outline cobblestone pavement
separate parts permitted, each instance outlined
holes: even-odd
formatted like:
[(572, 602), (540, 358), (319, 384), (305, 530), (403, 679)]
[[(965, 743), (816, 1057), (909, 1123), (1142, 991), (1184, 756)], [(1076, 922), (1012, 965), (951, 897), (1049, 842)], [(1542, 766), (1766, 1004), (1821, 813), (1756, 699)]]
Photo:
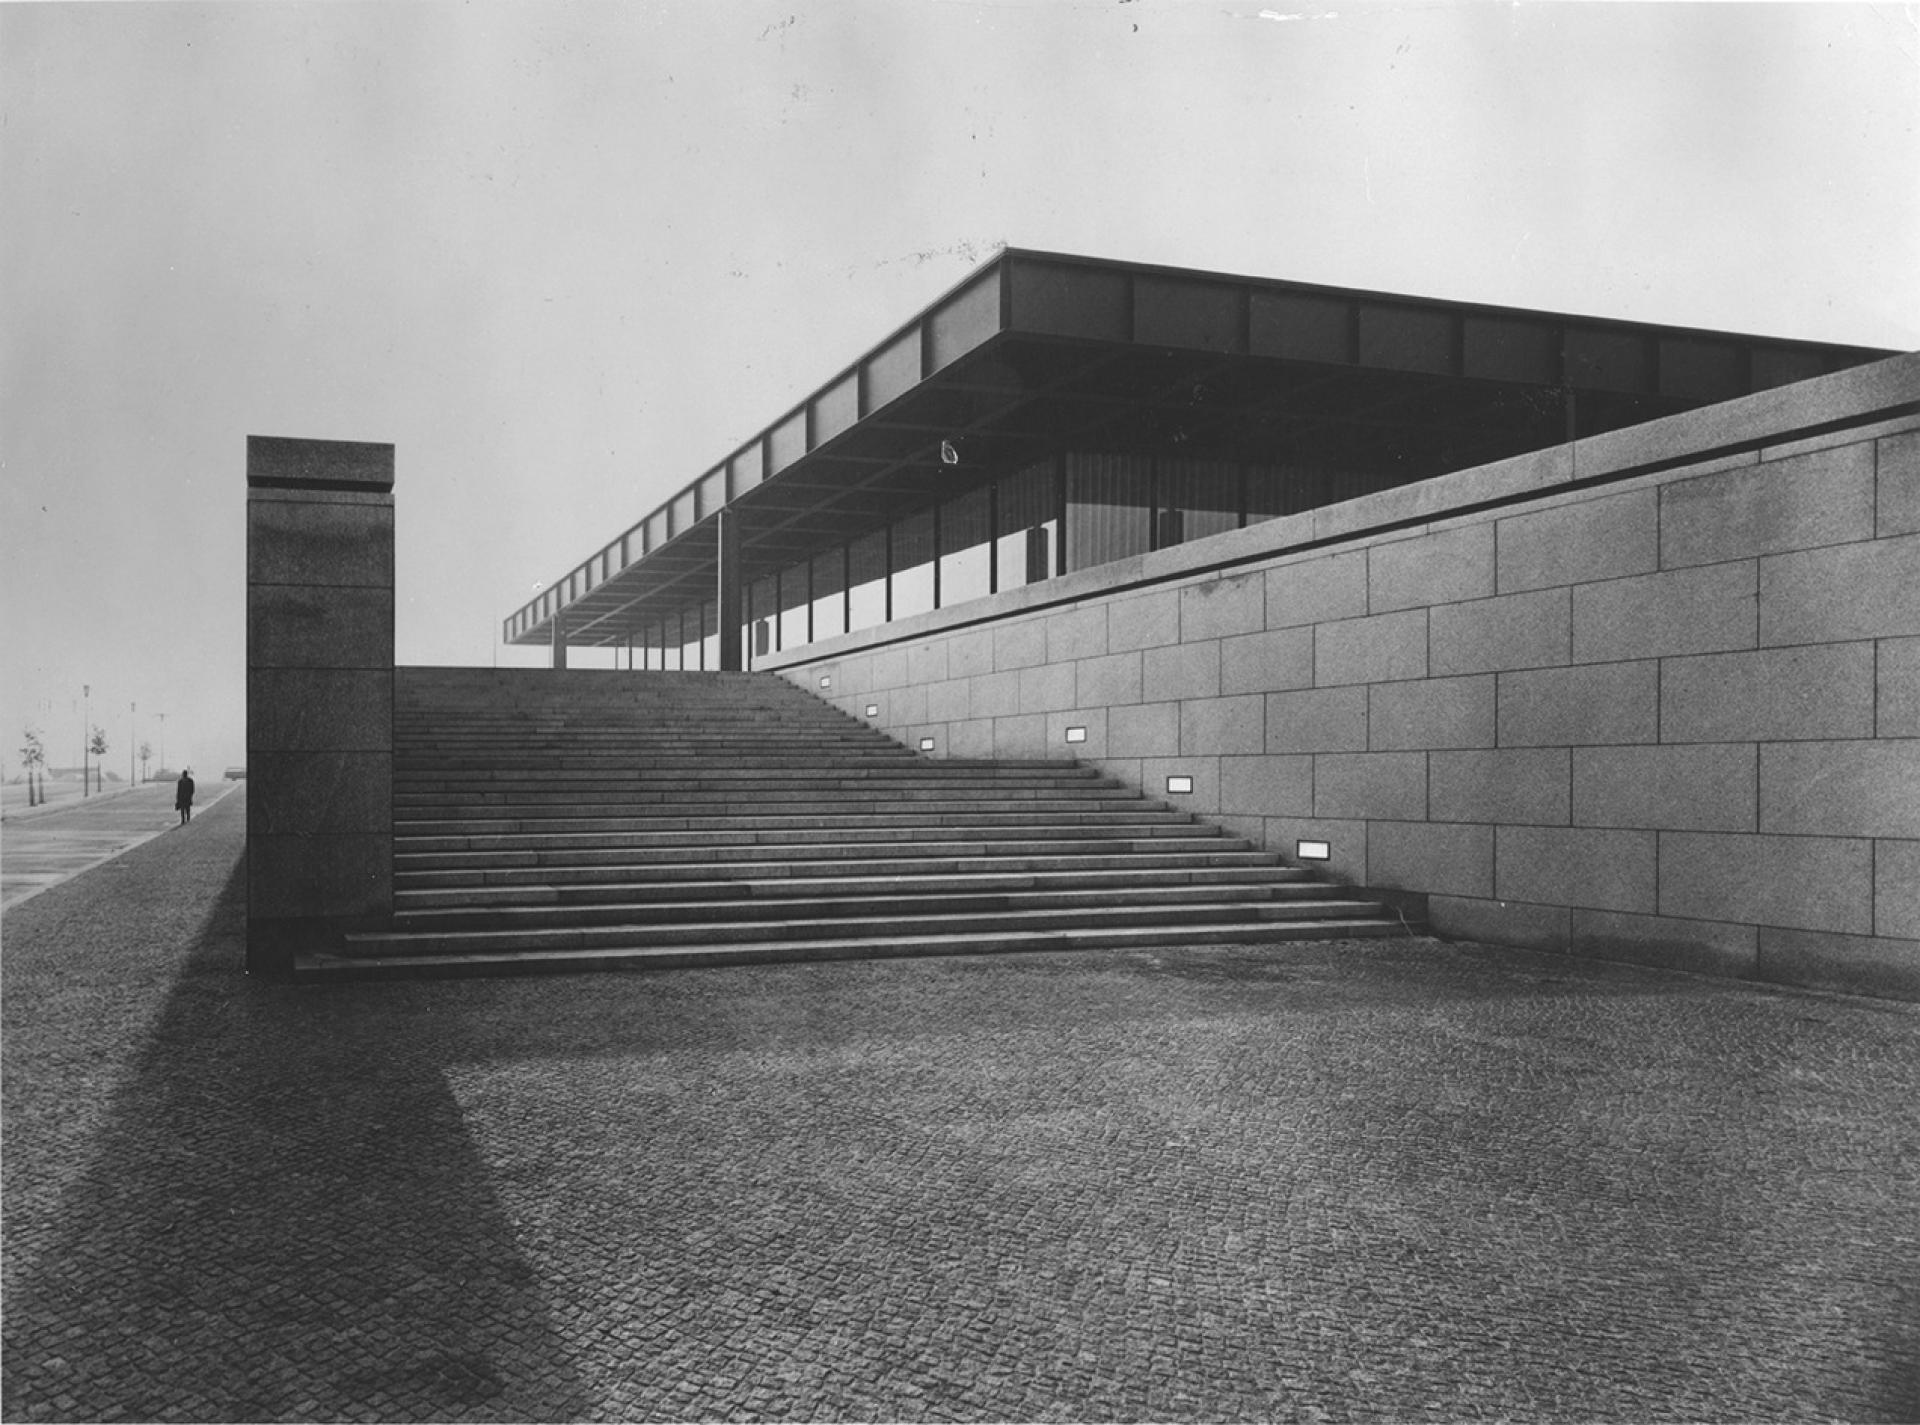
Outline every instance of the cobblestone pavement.
[(545, 980), (291, 988), (241, 978), (243, 795), (8, 914), (4, 931), (4, 1412), (12, 1419), (1909, 1419), (1920, 1410), (1920, 1009), (1776, 990), (1431, 941), (769, 967)]
[[(0, 827), (0, 906), (9, 907), (114, 856), (123, 850), (178, 826), (173, 783), (132, 788), (117, 787), (87, 800), (74, 797), (65, 804), (15, 811)], [(233, 784), (203, 783), (196, 797), (196, 816), (230, 790)]]

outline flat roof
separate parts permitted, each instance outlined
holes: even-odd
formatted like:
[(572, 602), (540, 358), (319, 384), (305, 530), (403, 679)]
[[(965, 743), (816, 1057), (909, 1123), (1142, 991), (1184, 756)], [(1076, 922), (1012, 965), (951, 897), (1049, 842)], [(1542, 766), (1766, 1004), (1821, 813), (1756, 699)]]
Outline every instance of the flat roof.
[(751, 580), (790, 566), (899, 516), (1060, 450), (1154, 450), (1244, 460), (1253, 449), (1302, 465), (1321, 460), (1397, 470), (1417, 480), (1884, 358), (1884, 351), (1414, 297), (1008, 248), (506, 619), (507, 643), (546, 644), (560, 616), (570, 645), (623, 644), (667, 611), (714, 598), (717, 513), (727, 507), (739, 517), (743, 576)]

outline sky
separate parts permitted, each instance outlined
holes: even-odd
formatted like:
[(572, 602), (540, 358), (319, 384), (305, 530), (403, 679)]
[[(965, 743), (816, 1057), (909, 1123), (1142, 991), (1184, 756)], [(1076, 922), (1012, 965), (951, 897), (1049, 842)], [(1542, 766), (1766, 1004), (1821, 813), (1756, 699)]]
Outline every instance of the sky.
[(396, 446), (397, 658), (402, 664), (540, 665), (544, 654), (499, 645), (503, 618), (957, 283), (1004, 245), (1436, 297), (1898, 349), (1920, 346), (1920, 7), (1834, 4), (1361, 4), (1340, 0), (693, 0), (508, 4), (392, 3), (0, 3), (0, 750), (13, 777), (26, 726), (40, 727), (56, 764), (78, 761), (85, 688), (117, 769), (138, 741), (203, 770), (245, 760), (245, 436), (253, 434), (390, 442)]

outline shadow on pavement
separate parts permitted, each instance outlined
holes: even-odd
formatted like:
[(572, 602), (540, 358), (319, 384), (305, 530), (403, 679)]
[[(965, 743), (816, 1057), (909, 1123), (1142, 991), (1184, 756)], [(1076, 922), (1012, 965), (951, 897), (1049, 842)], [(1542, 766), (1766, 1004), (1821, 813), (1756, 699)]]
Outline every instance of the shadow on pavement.
[(943, 1418), (1014, 1419), (1916, 1418), (1913, 1186), (1915, 1022), (1910, 1008), (1768, 992), (1519, 952), (1416, 944), (905, 961), (539, 980), (285, 988), (244, 979), (243, 807), (228, 806), (38, 899), (6, 920), (5, 1413), (8, 1419)]
[(340, 1034), (340, 1016), (309, 995), (240, 978), (246, 895), (243, 858), (236, 866), (88, 1147), (93, 1159), (64, 1192), (25, 1262), (15, 1256), (6, 1306), (5, 1407), (6, 1418), (568, 1418), (589, 1407), (435, 1061), (395, 1045), (391, 1073), (369, 1074), (357, 1036)]

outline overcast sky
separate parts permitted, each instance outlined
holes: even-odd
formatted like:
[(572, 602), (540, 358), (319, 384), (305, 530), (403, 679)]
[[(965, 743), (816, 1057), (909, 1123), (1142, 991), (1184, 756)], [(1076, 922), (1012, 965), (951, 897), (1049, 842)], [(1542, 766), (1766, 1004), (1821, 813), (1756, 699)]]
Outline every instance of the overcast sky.
[(164, 711), (168, 761), (211, 769), (244, 758), (244, 452), (248, 433), (395, 442), (401, 663), (538, 662), (497, 642), (502, 618), (954, 284), (1002, 244), (1494, 303), (1886, 347), (1920, 347), (1920, 31), (1911, 5), (1296, 5), (1283, 0), (687, 0), (687, 4), (0, 4), (0, 462), (4, 467), (4, 744), (10, 777), (26, 723), (46, 729), (56, 763), (78, 760), (82, 683), (124, 769), (130, 703), (155, 750)]

